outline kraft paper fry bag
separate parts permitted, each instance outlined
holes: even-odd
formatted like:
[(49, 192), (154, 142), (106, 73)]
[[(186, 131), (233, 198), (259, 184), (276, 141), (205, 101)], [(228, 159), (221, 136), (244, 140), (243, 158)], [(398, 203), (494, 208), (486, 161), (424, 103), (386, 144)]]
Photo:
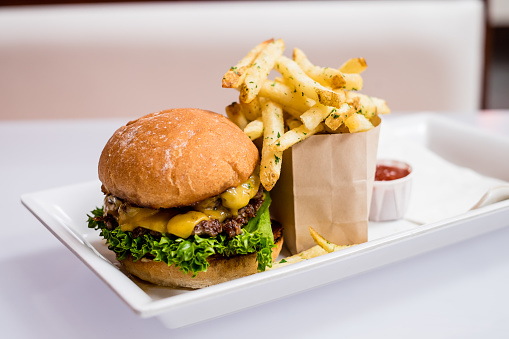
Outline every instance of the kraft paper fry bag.
[(284, 152), (280, 179), (271, 192), (272, 199), (271, 216), (283, 224), (285, 243), (290, 251), (295, 254), (316, 245), (309, 233), (308, 227), (312, 226), (316, 231), (329, 241), (338, 245), (357, 244), (367, 241), (368, 220), (376, 163), (380, 125), (367, 132), (355, 133), (314, 135)]

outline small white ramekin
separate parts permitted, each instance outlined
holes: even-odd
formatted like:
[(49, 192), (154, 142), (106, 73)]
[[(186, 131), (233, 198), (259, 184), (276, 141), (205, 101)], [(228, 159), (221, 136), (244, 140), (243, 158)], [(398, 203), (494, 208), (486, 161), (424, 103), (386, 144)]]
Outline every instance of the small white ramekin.
[(404, 177), (398, 179), (385, 181), (374, 181), (370, 211), (369, 220), (374, 221), (384, 221), (397, 220), (403, 218), (408, 208), (410, 199), (413, 173), (412, 172), (412, 167), (407, 163), (395, 160), (387, 160), (378, 160), (376, 165), (383, 165), (406, 169), (410, 172)]

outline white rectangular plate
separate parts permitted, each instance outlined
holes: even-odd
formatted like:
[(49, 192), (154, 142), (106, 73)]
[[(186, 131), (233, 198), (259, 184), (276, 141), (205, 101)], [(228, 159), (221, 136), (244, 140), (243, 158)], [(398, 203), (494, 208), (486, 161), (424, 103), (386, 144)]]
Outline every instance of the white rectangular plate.
[[(503, 201), (444, 220), (419, 226), (403, 221), (370, 224), (370, 240), (363, 244), (302, 262), (199, 290), (192, 291), (158, 287), (140, 281), (125, 274), (112, 253), (108, 250), (96, 231), (87, 227), (87, 214), (97, 206), (101, 206), (103, 198), (98, 181), (90, 182), (22, 195), (22, 202), (53, 234), (100, 277), (119, 296), (138, 314), (143, 317), (157, 316), (167, 327), (176, 328), (234, 312), (335, 281), (469, 238), (504, 227), (509, 225), (509, 201)], [(388, 119), (383, 127), (391, 132), (391, 138), (401, 138), (401, 143), (408, 139), (419, 143), (452, 162), (507, 181), (500, 173), (509, 173), (508, 162), (499, 163), (509, 152), (509, 139), (488, 135), (468, 127), (431, 114), (420, 114), (396, 119)], [(477, 154), (468, 151), (468, 156), (462, 156), (461, 150), (470, 145), (476, 145), (475, 150), (491, 150), (482, 154), (483, 162), (477, 161)]]

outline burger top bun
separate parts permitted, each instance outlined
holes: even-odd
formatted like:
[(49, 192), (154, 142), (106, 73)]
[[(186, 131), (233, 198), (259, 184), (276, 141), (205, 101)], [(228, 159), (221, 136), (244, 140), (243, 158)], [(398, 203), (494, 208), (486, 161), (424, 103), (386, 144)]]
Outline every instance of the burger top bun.
[(219, 114), (204, 110), (191, 108), (181, 108), (162, 111), (144, 116), (118, 129), (108, 141), (101, 155), (98, 166), (99, 178), (108, 192), (122, 199), (139, 206), (155, 208), (166, 208), (189, 205), (220, 193), (247, 180), (254, 170), (258, 162), (258, 151), (256, 147), (243, 131), (225, 117)]

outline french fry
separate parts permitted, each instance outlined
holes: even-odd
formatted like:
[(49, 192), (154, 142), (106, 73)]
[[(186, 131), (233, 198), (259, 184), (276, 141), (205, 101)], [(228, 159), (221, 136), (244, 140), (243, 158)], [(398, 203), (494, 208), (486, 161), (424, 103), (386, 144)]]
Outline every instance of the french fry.
[(291, 107), (285, 106), (281, 106), (283, 107), (283, 111), (289, 114), (295, 118), (300, 118), (302, 111), (297, 110)]
[(244, 133), (252, 140), (253, 140), (257, 139), (263, 135), (264, 128), (262, 120), (262, 118), (260, 117), (248, 123), (244, 129)]
[(240, 104), (236, 102), (231, 103), (233, 104), (228, 105), (225, 109), (228, 118), (243, 130), (246, 126), (248, 122), (243, 112), (242, 112)]
[[(353, 107), (356, 112), (361, 108), (360, 102), (360, 98), (359, 96), (351, 97), (348, 96), (348, 92), (347, 91), (345, 95), (347, 98), (346, 100), (349, 105)], [(352, 93), (355, 94), (357, 93)]]
[(274, 269), (282, 267), (299, 262), (320, 256), (324, 254), (329, 253), (318, 245), (312, 247), (295, 255), (284, 258), (279, 261), (274, 263), (270, 269)]
[(282, 84), (287, 85), (288, 85), (288, 83), (285, 79), (285, 78), (281, 76), (278, 76), (274, 78), (274, 82), (275, 81)]
[(341, 250), (353, 246), (351, 245), (337, 245), (332, 243), (328, 241), (319, 234), (310, 226), (309, 225), (309, 230), (312, 237), (315, 242), (316, 243), (327, 252), (329, 253)]
[(222, 88), (236, 88), (242, 83), (246, 76), (246, 71), (256, 58), (263, 49), (270, 43), (274, 41), (274, 39), (270, 39), (261, 43), (248, 52), (248, 54), (235, 65), (228, 70), (223, 77), (222, 82)]
[(272, 189), (279, 178), (281, 169), (282, 159), (282, 152), (278, 151), (273, 151), (270, 147), (284, 132), (284, 126), (283, 111), (281, 105), (267, 99), (262, 105), (262, 119), (264, 128), (263, 137), (262, 154), (260, 164), (260, 180), (264, 188), (268, 191)]
[(369, 119), (371, 123), (375, 126), (377, 126), (381, 123), (381, 119), (379, 115), (375, 115), (375, 116), (370, 119)]
[(244, 80), (240, 87), (240, 101), (246, 103), (250, 102), (258, 95), (263, 83), (267, 78), (271, 70), (273, 69), (277, 59), (282, 55), (284, 48), (284, 43), (282, 39), (279, 39), (268, 44), (253, 61), (250, 67), (246, 71), (246, 75)]
[(338, 88), (342, 88), (345, 86), (346, 82), (340, 71), (336, 69), (332, 68), (316, 66), (310, 62), (304, 52), (298, 48), (294, 48), (293, 55), (293, 59), (307, 75), (318, 82), (324, 86), (330, 87), (335, 89)]
[(255, 97), (251, 102), (247, 103), (241, 102), (239, 103), (244, 114), (246, 118), (250, 121), (256, 120), (257, 118), (261, 117), (261, 108), (260, 104), (259, 99), (258, 97)]
[(368, 96), (360, 93), (351, 91), (346, 91), (346, 101), (351, 102), (358, 99), (358, 104), (356, 104), (356, 109), (358, 113), (363, 114), (367, 119), (371, 118), (375, 115), (380, 114), (387, 114), (391, 112), (385, 101), (381, 99), (373, 97)]
[(339, 125), (339, 127), (338, 128), (334, 130), (330, 129), (326, 124), (325, 126), (325, 131), (326, 133), (335, 134), (349, 134), (350, 132), (348, 128), (344, 124)]
[(284, 110), (297, 117), (304, 112), (313, 106), (316, 102), (302, 95), (283, 83), (276, 81), (265, 80), (259, 93), (259, 96), (267, 98), (282, 105)]
[(333, 111), (327, 116), (325, 120), (325, 124), (330, 130), (335, 131), (339, 128), (350, 115), (355, 113), (355, 111), (354, 106), (353, 106), (348, 103), (343, 103), (340, 108)]
[(348, 104), (345, 103), (341, 105), (339, 109), (335, 107), (327, 106), (317, 103), (311, 108), (307, 111), (303, 113), (300, 117), (301, 120), (308, 130), (312, 130), (315, 128), (329, 116), (335, 113), (343, 107)]
[(344, 123), (351, 133), (355, 133), (368, 131), (375, 127), (373, 125), (364, 115), (357, 113), (350, 116), (346, 119)]
[(385, 100), (375, 97), (370, 97), (372, 101), (376, 107), (376, 114), (380, 115), (381, 114), (388, 114), (390, 113), (390, 109), (387, 104)]
[(293, 129), (298, 127), (302, 125), (302, 121), (301, 120), (296, 118), (292, 116), (292, 117), (287, 118), (285, 121), (285, 123), (288, 128), (289, 129)]
[(275, 152), (282, 152), (297, 143), (302, 141), (306, 139), (312, 135), (316, 134), (324, 130), (324, 126), (320, 123), (316, 128), (310, 130), (304, 125), (289, 130), (283, 134), (270, 146), (271, 150)]
[(363, 72), (367, 67), (367, 64), (364, 58), (351, 58), (345, 62), (340, 66), (339, 71), (343, 73), (354, 73), (359, 74)]
[(334, 89), (361, 90), (363, 85), (363, 78), (358, 74), (350, 74), (333, 68), (317, 66), (310, 62), (302, 50), (295, 48), (293, 54), (293, 59), (308, 76), (322, 85)]
[(347, 90), (353, 90), (355, 91), (362, 90), (363, 86), (363, 79), (359, 74), (349, 73), (342, 73), (343, 77), (344, 77), (345, 83), (341, 88)]
[(279, 71), (294, 87), (297, 95), (306, 96), (315, 101), (327, 106), (339, 107), (341, 101), (339, 94), (325, 87), (305, 74), (296, 62), (282, 55), (277, 61), (275, 66), (277, 71)]

